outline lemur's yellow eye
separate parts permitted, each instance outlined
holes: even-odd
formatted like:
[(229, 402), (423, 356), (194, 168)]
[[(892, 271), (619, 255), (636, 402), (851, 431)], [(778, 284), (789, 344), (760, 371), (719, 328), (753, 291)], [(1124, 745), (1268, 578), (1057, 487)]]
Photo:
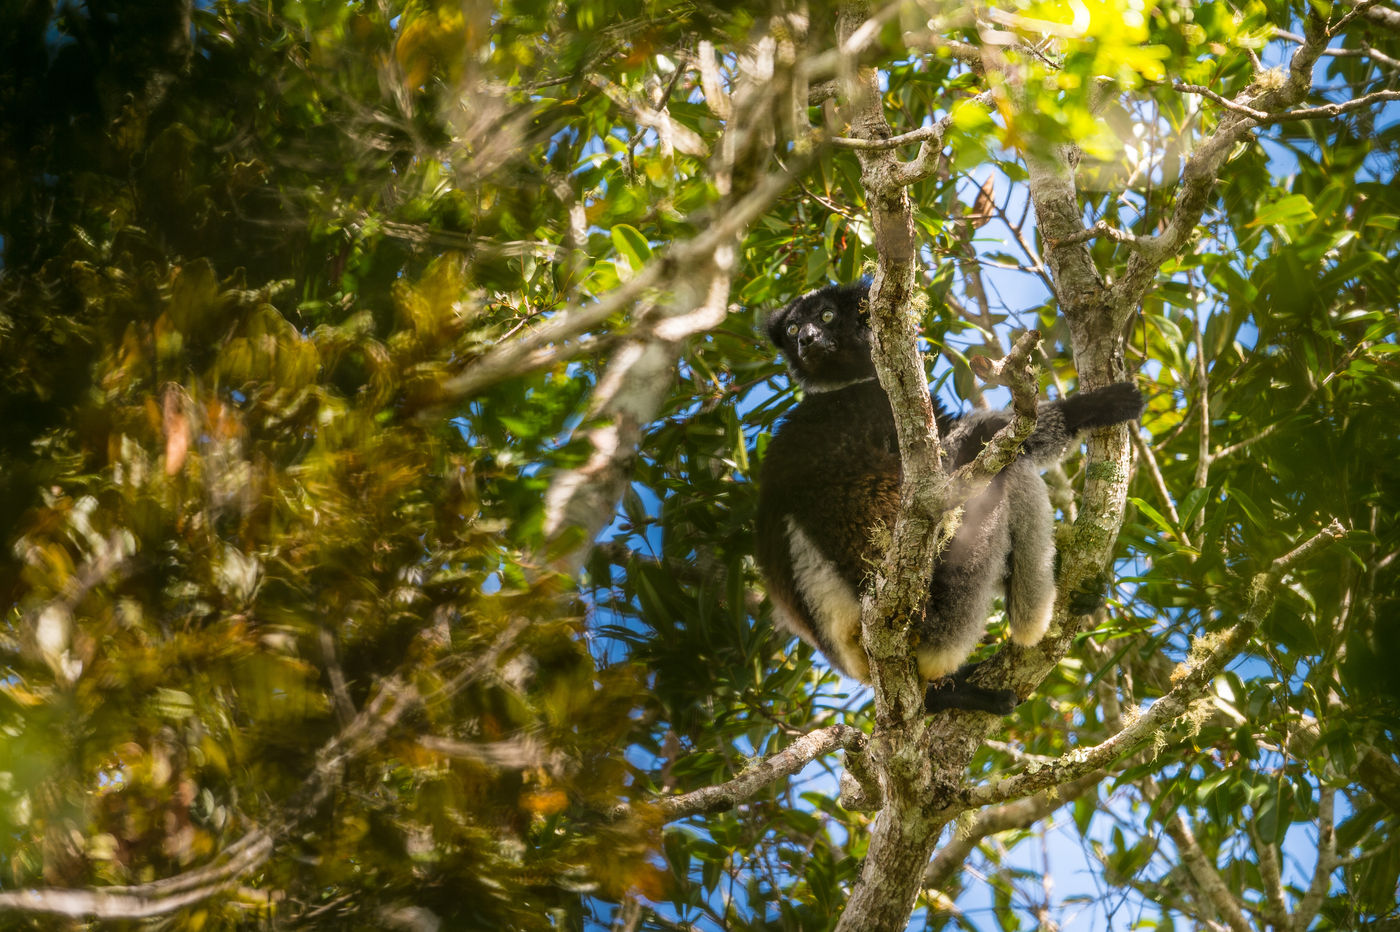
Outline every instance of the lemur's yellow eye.
[(834, 310), (828, 309), (823, 312), (821, 316), (821, 322), (828, 324), (834, 320), (835, 314)]
[(787, 328), (786, 332), (788, 336), (795, 336), (798, 332), (798, 325), (794, 323), (790, 323)]

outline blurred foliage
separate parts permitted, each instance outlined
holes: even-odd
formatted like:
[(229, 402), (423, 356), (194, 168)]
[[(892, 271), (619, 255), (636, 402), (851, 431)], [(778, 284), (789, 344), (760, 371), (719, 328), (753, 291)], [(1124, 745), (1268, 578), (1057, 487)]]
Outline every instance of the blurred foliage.
[[(868, 727), (867, 695), (774, 631), (750, 562), (755, 473), (774, 424), (795, 399), (755, 327), (762, 313), (812, 286), (856, 278), (875, 256), (855, 156), (831, 149), (749, 231), (727, 322), (686, 346), (674, 391), (639, 452), (633, 485), (580, 585), (551, 570), (541, 495), (589, 452), (575, 436), (625, 314), (600, 325), (593, 353), (452, 401), (441, 384), (570, 303), (592, 303), (674, 241), (703, 229), (716, 194), (704, 157), (666, 146), (620, 101), (668, 96), (670, 118), (712, 147), (723, 129), (690, 63), (704, 39), (727, 77), (771, 12), (760, 4), (621, 2), (172, 2), (20, 0), (0, 20), (0, 592), (0, 890), (142, 884), (212, 864), (259, 827), (280, 831), (271, 858), (216, 895), (176, 912), (168, 928), (405, 928), (427, 915), (449, 928), (598, 928), (631, 896), (647, 902), (646, 927), (827, 929), (864, 852), (864, 822), (835, 805), (835, 759), (741, 808), (662, 828), (641, 803), (651, 794), (713, 785), (813, 728), (839, 720)], [(1100, 905), (1110, 922), (1184, 923), (1176, 852), (1158, 841), (1162, 822), (1181, 811), (1234, 890), (1262, 900), (1258, 845), (1310, 845), (1323, 792), (1335, 792), (1344, 865), (1332, 877), (1318, 928), (1347, 928), (1395, 910), (1400, 792), (1366, 763), (1397, 761), (1400, 496), (1397, 124), (1361, 110), (1340, 120), (1283, 123), (1229, 161), (1198, 240), (1166, 269), (1133, 328), (1128, 355), (1151, 399), (1144, 434), (1171, 502), (1138, 470), (1109, 615), (1005, 726), (1002, 741), (1047, 756), (1098, 743), (1111, 732), (1098, 686), (1140, 702), (1162, 693), (1192, 640), (1238, 618), (1253, 574), (1336, 516), (1354, 533), (1294, 574), (1249, 654), (1220, 679), (1215, 715), (1165, 735), (1156, 755), (1061, 811), (1119, 899)], [(1036, 266), (1018, 149), (1074, 140), (1084, 148), (1085, 215), (1146, 236), (1169, 210), (1179, 162), (1215, 117), (1170, 81), (1235, 93), (1256, 77), (1246, 48), (1269, 52), (1271, 25), (1294, 26), (1300, 4), (1141, 4), (1022, 4), (1010, 33), (1089, 18), (1052, 70), (1033, 55), (1030, 106), (967, 107), (973, 76), (911, 42), (930, 15), (912, 5), (882, 33), (885, 110), (899, 132), (956, 107), (947, 171), (912, 188), (929, 263), (924, 334), (942, 354), (931, 379), (969, 396), (967, 357), (1022, 325), (1045, 330), (1051, 382), (1073, 387), (1074, 369), (1048, 291), (1003, 268)], [(929, 913), (931, 927), (1018, 929), (1044, 897), (1013, 853), (1035, 836), (1021, 831), (987, 843), (945, 895), (992, 911)], [(1000, 213), (973, 244), (994, 298), (975, 321), (964, 271), (972, 196), (991, 176)], [(412, 691), (423, 700), (379, 740), (325, 764), (357, 713)], [(1361, 57), (1331, 57), (1319, 67), (1331, 85), (1359, 95), (1386, 79)], [(1017, 766), (1002, 743), (982, 750), (973, 777)], [(1098, 239), (1094, 259), (1116, 277), (1130, 247)], [(830, 47), (832, 11), (811, 10), (810, 50)], [(1394, 35), (1360, 30), (1347, 40), (1400, 55)], [(1100, 77), (1122, 92), (1101, 112), (1090, 107)], [(11, 912), (1, 928), (69, 927)], [(949, 21), (948, 34), (977, 42), (978, 30)]]

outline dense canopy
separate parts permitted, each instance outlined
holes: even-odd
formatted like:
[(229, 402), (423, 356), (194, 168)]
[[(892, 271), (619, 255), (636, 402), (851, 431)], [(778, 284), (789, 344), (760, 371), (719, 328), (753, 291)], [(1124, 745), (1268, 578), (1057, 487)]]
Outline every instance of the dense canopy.
[[(0, 22), (0, 928), (783, 929), (1383, 929), (1400, 922), (1400, 340), (1400, 8), (1381, 2), (1034, 0), (822, 4), (519, 0), (16, 1)], [(774, 623), (752, 555), (756, 486), (769, 438), (800, 395), (763, 337), (763, 315), (815, 287), (869, 277), (877, 364), (899, 419), (905, 504), (863, 612), (874, 687), (848, 680)], [(923, 712), (907, 643), (932, 562), (988, 462), (951, 482), (938, 463), (927, 386), (952, 410), (1064, 395), (1127, 378), (1148, 398), (1141, 423), (1100, 432), (1049, 479), (1059, 515), (1059, 601), (1049, 637), (1034, 649), (1007, 647), (999, 608), (981, 652), (988, 678), (1027, 697), (1011, 716)], [(1073, 594), (1108, 586), (1105, 606), (1078, 616)]]

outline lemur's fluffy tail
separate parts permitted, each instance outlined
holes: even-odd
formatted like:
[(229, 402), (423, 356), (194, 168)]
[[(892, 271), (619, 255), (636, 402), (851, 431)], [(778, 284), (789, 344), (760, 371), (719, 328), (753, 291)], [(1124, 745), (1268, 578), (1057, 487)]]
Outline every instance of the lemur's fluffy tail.
[[(1064, 457), (1069, 447), (1083, 431), (1133, 420), (1139, 416), (1145, 404), (1137, 387), (1125, 381), (1092, 391), (1075, 394), (1067, 398), (1043, 403), (1038, 406), (1036, 428), (1023, 444), (1021, 454), (1043, 468)], [(951, 467), (956, 468), (972, 460), (999, 429), (1009, 423), (1012, 417), (1010, 410), (980, 411), (955, 419), (946, 416), (939, 408), (939, 429), (947, 433)]]
[(1064, 418), (1065, 429), (1073, 435), (1092, 428), (1107, 426), (1136, 419), (1142, 412), (1144, 403), (1141, 393), (1133, 383), (1122, 381), (1097, 390), (1076, 393), (1057, 403)]
[(1135, 420), (1141, 413), (1145, 404), (1140, 392), (1133, 383), (1123, 382), (1092, 391), (1076, 393), (1066, 398), (1039, 405), (1036, 429), (1025, 442), (1021, 453), (1043, 467), (1059, 461), (1083, 431)]

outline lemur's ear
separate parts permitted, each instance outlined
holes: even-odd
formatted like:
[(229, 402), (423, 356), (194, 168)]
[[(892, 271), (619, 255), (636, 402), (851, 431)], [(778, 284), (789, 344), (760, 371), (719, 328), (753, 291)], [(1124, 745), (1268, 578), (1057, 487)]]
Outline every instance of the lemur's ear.
[(767, 319), (765, 326), (770, 342), (775, 346), (781, 348), (787, 316), (793, 305), (788, 305), (771, 313)]
[(871, 281), (867, 278), (845, 287), (856, 295), (856, 302), (858, 310), (858, 320), (868, 325), (870, 320), (869, 300)]

